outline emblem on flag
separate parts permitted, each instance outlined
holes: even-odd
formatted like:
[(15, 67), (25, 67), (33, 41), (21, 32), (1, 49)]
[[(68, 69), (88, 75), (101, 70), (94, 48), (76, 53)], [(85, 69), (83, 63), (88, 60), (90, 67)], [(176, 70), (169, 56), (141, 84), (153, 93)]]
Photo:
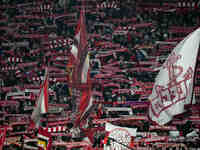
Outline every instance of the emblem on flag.
[[(174, 53), (172, 53), (172, 54), (163, 66), (163, 69), (167, 69), (169, 80), (166, 87), (160, 85), (156, 85), (155, 89), (156, 91), (156, 96), (157, 97), (153, 98), (151, 105), (152, 112), (153, 112), (155, 116), (159, 117), (160, 113), (165, 109), (166, 109), (172, 105), (180, 101), (185, 101), (187, 97), (189, 94), (189, 86), (187, 83), (191, 80), (192, 80), (194, 70), (193, 72), (193, 70), (190, 66), (184, 74), (183, 71), (183, 67), (180, 65), (178, 66), (174, 64), (178, 61), (177, 60), (181, 58), (181, 55), (177, 55)], [(183, 79), (179, 81), (178, 78), (183, 75)]]

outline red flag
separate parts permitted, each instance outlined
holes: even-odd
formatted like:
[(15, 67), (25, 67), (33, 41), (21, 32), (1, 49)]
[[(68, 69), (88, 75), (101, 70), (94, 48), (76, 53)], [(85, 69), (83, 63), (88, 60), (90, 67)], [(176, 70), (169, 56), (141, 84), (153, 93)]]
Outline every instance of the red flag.
[[(87, 51), (87, 44), (88, 46), (87, 37), (87, 33), (85, 21), (85, 12), (84, 8), (83, 8), (80, 13), (80, 15), (76, 30), (75, 37), (75, 38), (77, 42), (78, 53), (77, 56), (76, 65), (73, 71), (73, 82), (75, 83), (79, 83), (77, 84), (81, 83), (81, 79), (82, 75), (81, 75), (83, 71), (84, 67), (82, 66), (84, 65), (86, 60), (88, 56)], [(74, 50), (76, 51), (75, 48)]]
[(38, 137), (37, 135), (38, 139), (38, 144), (39, 150), (50, 150), (51, 149), (52, 141), (51, 135), (48, 131), (48, 129), (43, 129), (41, 126), (38, 131)]
[(4, 128), (0, 128), (0, 150), (4, 149), (3, 148), (3, 145), (5, 140), (7, 128), (5, 126)]
[(47, 68), (45, 74), (45, 79), (43, 84), (40, 90), (39, 96), (37, 102), (36, 106), (33, 111), (31, 117), (31, 118), (36, 126), (37, 127), (39, 127), (40, 122), (41, 114), (44, 114), (48, 112), (48, 73)]
[(78, 56), (80, 59), (80, 54), (82, 54), (80, 52), (85, 50), (85, 49), (87, 45), (87, 32), (85, 22), (85, 11), (83, 8), (80, 13), (80, 15), (77, 27), (75, 33), (76, 31), (75, 36), (76, 41), (77, 39), (78, 44), (78, 48), (79, 52), (78, 54), (79, 56)]
[(77, 116), (76, 123), (74, 124), (78, 125), (83, 117), (90, 109), (92, 105), (92, 101), (93, 99), (91, 96), (91, 88), (90, 77), (90, 73), (89, 56), (87, 48), (88, 43), (87, 40), (87, 34), (85, 20), (85, 11), (83, 7), (80, 13), (80, 16), (76, 30), (75, 37), (75, 38), (77, 41), (78, 53), (77, 58), (76, 65), (73, 71), (73, 84), (74, 82), (76, 86), (77, 84), (81, 85), (84, 84), (88, 85), (88, 88), (81, 89), (81, 98), (79, 106), (79, 115)]
[(83, 118), (87, 118), (85, 116), (87, 115), (89, 111), (92, 106), (93, 102), (93, 97), (91, 95), (91, 90), (89, 89), (84, 89), (83, 91), (82, 89), (81, 101), (80, 99), (79, 110), (79, 116), (78, 114), (75, 124), (76, 127), (79, 123), (80, 125), (80, 123)]
[[(80, 18), (79, 18), (75, 33), (75, 41), (71, 48), (71, 55), (67, 65), (67, 70), (71, 70), (67, 72), (69, 72), (69, 81), (73, 83), (73, 86), (77, 85), (81, 83), (81, 74), (83, 67), (84, 61), (85, 63), (85, 58), (87, 57), (87, 53), (86, 49), (87, 45), (87, 35), (85, 21), (85, 11), (83, 8), (80, 13)], [(71, 68), (72, 70), (69, 69)]]
[(81, 84), (87, 84), (88, 86), (88, 87), (81, 90), (81, 98), (79, 106), (79, 112), (80, 112), (78, 117), (76, 121), (76, 124), (81, 121), (81, 120), (83, 117), (87, 117), (87, 113), (89, 112), (91, 107), (92, 107), (93, 103), (93, 99), (91, 89), (90, 72), (89, 60), (89, 56), (87, 56), (87, 58), (85, 60), (82, 71), (81, 76)]

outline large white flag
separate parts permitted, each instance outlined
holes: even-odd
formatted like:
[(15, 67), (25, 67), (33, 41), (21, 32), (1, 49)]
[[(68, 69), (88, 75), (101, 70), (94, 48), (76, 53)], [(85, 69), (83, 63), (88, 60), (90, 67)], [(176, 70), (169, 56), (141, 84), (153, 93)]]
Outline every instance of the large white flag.
[(40, 123), (41, 115), (42, 114), (44, 114), (48, 112), (48, 73), (47, 69), (46, 69), (44, 82), (40, 90), (39, 96), (37, 101), (36, 106), (33, 111), (31, 117), (31, 118), (35, 124), (35, 125), (38, 129)]
[(172, 120), (173, 116), (184, 112), (184, 105), (194, 103), (192, 98), (193, 84), (195, 68), (198, 53), (200, 38), (200, 28), (190, 34), (183, 40), (174, 48), (161, 68), (159, 73), (156, 78), (152, 93), (149, 97), (150, 102), (149, 111), (149, 117), (154, 121), (161, 125), (165, 124)]

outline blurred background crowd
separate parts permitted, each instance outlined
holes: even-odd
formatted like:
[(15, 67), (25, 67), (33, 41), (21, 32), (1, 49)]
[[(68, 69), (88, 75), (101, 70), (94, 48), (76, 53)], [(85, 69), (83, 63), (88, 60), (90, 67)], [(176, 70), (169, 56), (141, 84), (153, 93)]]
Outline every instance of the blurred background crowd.
[[(86, 24), (88, 37), (90, 60), (90, 65), (92, 84), (92, 91), (95, 101), (96, 106), (93, 114), (90, 119), (112, 118), (120, 115), (115, 113), (113, 114), (106, 114), (103, 107), (131, 107), (135, 114), (146, 113), (146, 109), (142, 110), (134, 110), (134, 105), (139, 102), (144, 103), (148, 103), (148, 97), (152, 90), (155, 78), (162, 64), (175, 45), (187, 35), (199, 26), (200, 22), (199, 6), (198, 1), (167, 0), (166, 2), (157, 0), (148, 1), (142, 0), (86, 0), (85, 4), (86, 12)], [(2, 118), (0, 122), (3, 125), (15, 122), (10, 118), (8, 114), (22, 114), (29, 117), (34, 107), (36, 97), (33, 93), (25, 89), (38, 89), (43, 81), (44, 69), (48, 65), (50, 69), (50, 80), (49, 87), (51, 92), (49, 102), (50, 106), (58, 106), (58, 104), (63, 104), (65, 114), (61, 114), (67, 116), (67, 112), (71, 112), (76, 107), (74, 101), (73, 97), (70, 92), (68, 66), (70, 51), (74, 42), (74, 37), (81, 6), (81, 0), (29, 0), (25, 1), (21, 0), (0, 0), (0, 63), (0, 102), (1, 106), (0, 111)], [(194, 95), (198, 104), (200, 95), (198, 69), (199, 65), (197, 62), (197, 69), (195, 78)], [(103, 138), (100, 133), (96, 135), (94, 147), (99, 146), (100, 142)], [(11, 97), (14, 92), (24, 92), (26, 97), (16, 98)], [(148, 129), (150, 122), (142, 122), (141, 130), (145, 130), (146, 124)], [(70, 128), (73, 125), (69, 122), (66, 127)], [(131, 124), (131, 127), (138, 126)], [(119, 122), (118, 124), (124, 124)]]

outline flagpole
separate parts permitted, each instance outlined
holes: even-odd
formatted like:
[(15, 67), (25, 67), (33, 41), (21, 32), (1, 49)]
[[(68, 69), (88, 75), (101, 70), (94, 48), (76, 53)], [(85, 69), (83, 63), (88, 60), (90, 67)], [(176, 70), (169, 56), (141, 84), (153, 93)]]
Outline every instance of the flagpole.
[[(47, 64), (47, 69), (48, 83), (48, 90), (47, 88), (48, 94), (48, 103), (49, 101), (49, 68), (48, 70), (49, 66), (49, 61), (47, 60), (48, 61)], [(48, 110), (47, 113), (46, 118), (47, 116), (46, 121), (46, 126), (48, 129)]]

